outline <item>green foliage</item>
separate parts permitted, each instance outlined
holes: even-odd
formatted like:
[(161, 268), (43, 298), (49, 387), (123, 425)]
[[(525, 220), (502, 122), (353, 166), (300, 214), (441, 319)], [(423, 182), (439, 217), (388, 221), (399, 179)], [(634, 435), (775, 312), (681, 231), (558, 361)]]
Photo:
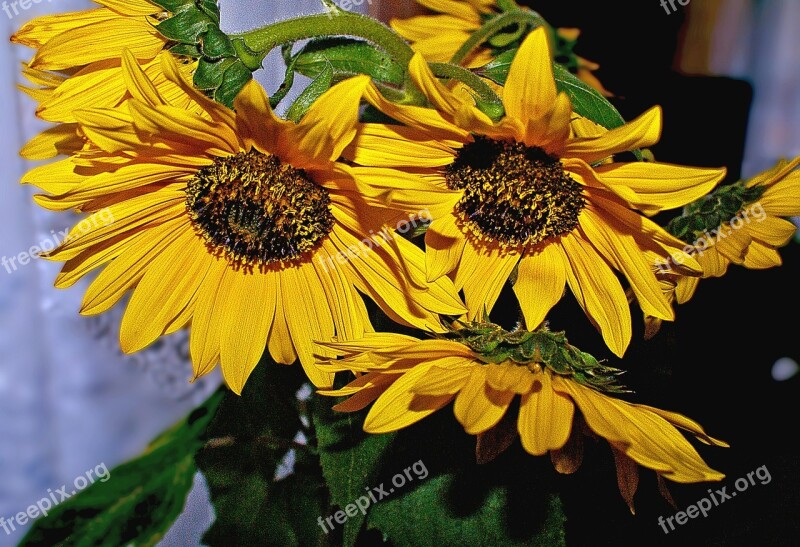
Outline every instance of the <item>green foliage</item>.
[(27, 547), (56, 545), (80, 547), (126, 545), (130, 543), (144, 546), (155, 545), (182, 511), (196, 472), (194, 454), (203, 445), (201, 438), (223, 396), (219, 391), (183, 420), (154, 440), (142, 456), (111, 470), (109, 479), (97, 482), (52, 509), (47, 516), (38, 520), (19, 544)]
[[(375, 435), (366, 434), (362, 429), (365, 413), (337, 413), (330, 408), (336, 402), (333, 398), (317, 397), (314, 406), (314, 424), (316, 432), (319, 454), (325, 480), (330, 491), (332, 503), (342, 509), (365, 495), (365, 491), (376, 485), (382, 461), (394, 438), (395, 434)], [(355, 516), (348, 519), (343, 526), (343, 545), (348, 546), (355, 545), (365, 519), (364, 513), (360, 512)]]
[[(327, 494), (318, 461), (311, 447), (295, 443), (294, 439), (298, 431), (308, 431), (301, 420), (302, 404), (294, 397), (304, 380), (301, 366), (279, 366), (266, 358), (255, 368), (240, 397), (230, 393), (223, 402), (207, 433), (204, 448), (198, 452), (196, 460), (207, 481), (217, 519), (204, 537), (204, 544), (211, 546), (234, 545), (274, 545), (291, 546), (324, 544), (324, 534), (315, 521), (327, 509)], [(293, 474), (275, 482), (276, 469), (290, 448), (294, 450), (296, 459)]]
[[(420, 423), (399, 433), (389, 454), (383, 457), (382, 472), (374, 486), (382, 485), (386, 491), (394, 490), (388, 497), (371, 507), (368, 516), (368, 527), (380, 531), (385, 540), (398, 547), (412, 547), (422, 545), (471, 545), (556, 547), (565, 545), (564, 517), (559, 496), (555, 492), (555, 473), (546, 459), (534, 458), (523, 452), (518, 443), (491, 463), (480, 465), (476, 463), (474, 438), (465, 434), (449, 412), (439, 412)], [(413, 479), (398, 487), (392, 482), (398, 474), (404, 475), (405, 470), (417, 462), (422, 462), (428, 474), (410, 474)]]

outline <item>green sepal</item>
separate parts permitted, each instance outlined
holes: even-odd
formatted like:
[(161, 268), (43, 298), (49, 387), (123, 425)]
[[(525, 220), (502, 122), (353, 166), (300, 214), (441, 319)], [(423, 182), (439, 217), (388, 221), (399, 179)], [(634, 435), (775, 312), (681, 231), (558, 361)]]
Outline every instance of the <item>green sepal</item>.
[(168, 49), (173, 56), (184, 56), (194, 58), (199, 58), (203, 56), (197, 44), (176, 44)]
[(300, 121), (314, 102), (332, 86), (334, 74), (333, 68), (330, 65), (318, 75), (316, 79), (309, 84), (289, 108), (286, 113), (287, 119), (296, 122)]
[(683, 214), (671, 220), (666, 228), (669, 233), (687, 243), (691, 244), (703, 237), (708, 233), (716, 232), (722, 225), (729, 222), (742, 213), (747, 207), (761, 198), (766, 188), (760, 186), (746, 187), (741, 181), (734, 184), (721, 186), (712, 193), (685, 207)]
[(601, 391), (616, 393), (626, 392), (625, 388), (616, 383), (622, 371), (602, 364), (590, 355), (569, 344), (564, 332), (553, 332), (545, 327), (532, 331), (519, 329), (508, 331), (484, 318), (482, 322), (457, 322), (460, 328), (456, 329), (448, 326), (449, 332), (441, 336), (466, 345), (476, 354), (476, 359), (488, 364), (512, 363), (534, 369), (538, 366), (545, 367), (559, 375), (569, 377), (582, 384)]
[(212, 27), (200, 37), (201, 50), (204, 57), (213, 60), (219, 59), (225, 57), (236, 57), (236, 52), (230, 40), (227, 35), (216, 27)]
[(253, 78), (252, 71), (243, 64), (241, 60), (236, 59), (231, 65), (224, 70), (222, 82), (219, 87), (215, 90), (213, 96), (216, 101), (232, 109), (235, 98), (247, 83)]
[(325, 38), (311, 42), (295, 55), (295, 70), (301, 74), (314, 79), (329, 66), (333, 71), (333, 81), (337, 82), (359, 74), (365, 74), (377, 81), (393, 84), (399, 86), (403, 84), (404, 78), (404, 69), (387, 54), (364, 41), (345, 38)]
[(221, 60), (211, 61), (202, 58), (198, 63), (194, 76), (194, 86), (198, 89), (206, 91), (211, 90), (215, 90), (222, 85), (225, 71), (233, 65), (237, 60), (233, 58), (226, 58)]
[(172, 17), (163, 21), (156, 26), (156, 28), (160, 34), (169, 39), (179, 43), (196, 44), (199, 42), (200, 35), (215, 27), (216, 23), (204, 12), (199, 9), (188, 9), (177, 13)]
[(151, 3), (163, 8), (166, 11), (173, 13), (187, 9), (191, 9), (195, 5), (194, 0), (149, 0)]

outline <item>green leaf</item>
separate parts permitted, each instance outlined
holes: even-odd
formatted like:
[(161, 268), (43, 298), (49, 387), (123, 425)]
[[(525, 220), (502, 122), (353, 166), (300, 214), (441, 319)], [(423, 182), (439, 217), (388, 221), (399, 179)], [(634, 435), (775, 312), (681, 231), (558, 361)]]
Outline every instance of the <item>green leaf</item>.
[(134, 544), (144, 546), (155, 545), (182, 511), (196, 472), (194, 454), (203, 444), (201, 439), (222, 398), (222, 393), (218, 392), (183, 420), (154, 440), (142, 456), (111, 470), (106, 481), (97, 481), (81, 492), (53, 508), (48, 515), (38, 520), (21, 542), (21, 546), (49, 546), (53, 545), (81, 547)]
[(295, 122), (299, 122), (314, 102), (332, 86), (334, 71), (329, 64), (317, 77), (314, 81), (312, 81), (289, 108), (286, 113), (287, 118)]
[(616, 109), (602, 94), (579, 79), (565, 68), (558, 64), (554, 64), (554, 74), (558, 90), (567, 94), (571, 101), (575, 112), (608, 129), (613, 129), (625, 125), (625, 120)]
[(333, 81), (337, 82), (359, 74), (365, 74), (380, 82), (390, 83), (399, 86), (403, 84), (404, 78), (404, 70), (402, 66), (393, 61), (389, 55), (382, 51), (363, 41), (344, 38), (327, 38), (312, 41), (301, 50), (295, 57), (295, 70), (300, 73), (311, 78), (315, 78), (330, 67), (333, 71)]
[[(297, 432), (305, 429), (300, 417), (302, 408), (295, 394), (305, 381), (302, 367), (274, 364), (266, 355), (250, 377), (240, 397), (231, 393), (226, 397), (208, 430), (208, 439), (203, 450), (197, 454), (197, 463), (207, 482), (217, 519), (203, 538), (203, 543), (212, 547), (234, 545), (273, 545), (292, 546), (325, 544), (325, 535), (317, 523), (318, 517), (324, 514), (328, 503), (318, 459), (310, 447), (293, 443)], [(294, 473), (279, 481), (275, 481), (276, 469), (289, 450), (293, 450), (296, 457)]]
[[(338, 400), (320, 396), (315, 399), (313, 418), (318, 445), (319, 456), (326, 482), (331, 494), (331, 502), (342, 509), (362, 498), (367, 495), (366, 491), (376, 485), (383, 458), (394, 438), (395, 434), (372, 435), (366, 433), (361, 429), (366, 413), (341, 413), (330, 409)], [(343, 526), (343, 545), (350, 546), (355, 544), (365, 519), (363, 512), (359, 511), (355, 516), (349, 517)]]
[(236, 97), (242, 89), (252, 78), (252, 72), (238, 59), (224, 70), (222, 82), (218, 88), (214, 91), (214, 99), (218, 102), (232, 109)]
[[(625, 121), (613, 105), (600, 93), (579, 79), (560, 64), (554, 63), (553, 67), (555, 80), (558, 90), (567, 94), (571, 101), (575, 112), (608, 129), (612, 129), (624, 125)], [(505, 85), (510, 67), (518, 51), (514, 49), (502, 53), (485, 65), (475, 70), (477, 74), (491, 80), (500, 85)]]
[[(556, 474), (548, 458), (535, 458), (526, 453), (517, 442), (490, 463), (480, 465), (475, 462), (475, 438), (466, 434), (450, 412), (443, 410), (404, 430), (397, 435), (390, 458), (385, 456), (379, 483), (390, 494), (371, 507), (367, 517), (369, 528), (378, 530), (396, 547), (424, 545), (469, 545), (558, 547), (565, 545), (564, 523), (566, 519), (555, 486)], [(513, 407), (508, 412), (517, 413)], [(397, 480), (402, 475), (406, 480)]]

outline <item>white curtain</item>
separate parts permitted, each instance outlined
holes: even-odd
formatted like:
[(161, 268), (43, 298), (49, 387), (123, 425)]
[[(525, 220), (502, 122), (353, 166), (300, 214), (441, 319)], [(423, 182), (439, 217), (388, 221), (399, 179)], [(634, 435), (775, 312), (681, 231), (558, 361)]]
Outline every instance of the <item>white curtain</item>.
[[(74, 219), (41, 210), (32, 203), (33, 190), (19, 185), (20, 174), (34, 165), (20, 159), (17, 152), (24, 143), (47, 125), (34, 118), (34, 103), (14, 87), (21, 81), (20, 62), (31, 58), (31, 49), (10, 44), (7, 38), (25, 22), (37, 16), (94, 7), (88, 0), (59, 0), (32, 4), (28, 10), (0, 12), (1, 37), (0, 44), (0, 103), (6, 128), (0, 133), (2, 192), (0, 199), (0, 262), (0, 284), (0, 517), (10, 518), (59, 487), (103, 463), (109, 468), (139, 454), (152, 438), (204, 400), (221, 382), (216, 374), (190, 385), (186, 333), (179, 333), (134, 356), (123, 356), (118, 349), (118, 332), (122, 305), (96, 319), (77, 314), (85, 283), (64, 291), (52, 287), (60, 264), (37, 259), (20, 265), (19, 255), (34, 246), (48, 246)], [(321, 11), (319, 0), (241, 0), (220, 2), (226, 31), (241, 31), (294, 15)], [(199, 475), (183, 515), (162, 542), (162, 546), (196, 545), (215, 517)], [(284, 78), (279, 59), (272, 55), (258, 77), (272, 92)], [(0, 545), (15, 545), (26, 531), (22, 528), (8, 534), (0, 527)]]

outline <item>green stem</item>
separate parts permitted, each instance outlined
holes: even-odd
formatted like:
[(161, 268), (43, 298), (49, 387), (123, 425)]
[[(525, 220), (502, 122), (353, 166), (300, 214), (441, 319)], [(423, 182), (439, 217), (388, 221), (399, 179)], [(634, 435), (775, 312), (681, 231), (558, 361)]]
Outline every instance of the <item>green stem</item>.
[(410, 46), (398, 35), (387, 26), (369, 17), (349, 12), (334, 13), (311, 15), (282, 21), (230, 37), (234, 39), (241, 38), (249, 49), (264, 56), (277, 46), (301, 40), (329, 36), (353, 36), (362, 38), (378, 46), (399, 63), (407, 67), (414, 53)]
[(517, 9), (505, 12), (491, 19), (473, 34), (458, 50), (450, 60), (450, 63), (458, 65), (476, 48), (481, 44), (508, 26), (518, 24), (531, 24), (534, 28), (547, 25), (544, 19), (536, 13), (528, 10)]
[(503, 12), (518, 10), (520, 9), (519, 5), (517, 4), (515, 0), (497, 0), (497, 5), (499, 9)]
[(466, 68), (456, 65), (445, 63), (428, 63), (434, 75), (440, 78), (446, 78), (460, 81), (474, 91), (478, 97), (478, 107), (497, 122), (504, 114), (504, 109), (502, 101), (490, 86), (481, 78)]

